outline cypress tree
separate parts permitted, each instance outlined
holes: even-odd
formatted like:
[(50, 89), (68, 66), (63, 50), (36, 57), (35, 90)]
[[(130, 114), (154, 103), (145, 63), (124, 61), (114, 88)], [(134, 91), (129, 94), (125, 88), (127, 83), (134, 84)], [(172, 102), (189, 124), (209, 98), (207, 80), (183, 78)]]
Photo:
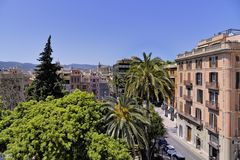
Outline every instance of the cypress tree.
[(53, 58), (51, 56), (53, 51), (51, 47), (51, 35), (50, 35), (46, 44), (44, 50), (40, 55), (38, 61), (40, 61), (40, 64), (36, 66), (35, 73), (36, 77), (32, 84), (33, 85), (29, 87), (28, 99), (44, 100), (47, 96), (53, 96), (57, 98), (63, 97), (63, 92), (62, 79), (58, 73), (61, 69), (61, 67), (59, 63), (52, 63)]

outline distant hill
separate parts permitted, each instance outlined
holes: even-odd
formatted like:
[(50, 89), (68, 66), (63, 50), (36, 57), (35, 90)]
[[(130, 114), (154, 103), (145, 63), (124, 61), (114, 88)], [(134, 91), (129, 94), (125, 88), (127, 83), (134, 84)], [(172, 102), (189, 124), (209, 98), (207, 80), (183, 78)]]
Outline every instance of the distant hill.
[[(12, 62), (13, 61), (8, 62), (0, 61), (0, 69), (18, 68), (23, 70), (26, 71), (33, 71), (36, 65), (37, 64), (28, 63)], [(81, 64), (71, 64), (67, 65), (62, 65), (67, 68), (72, 68), (87, 69), (94, 69), (98, 66), (97, 65)]]
[(94, 69), (98, 66), (96, 65), (82, 64), (71, 64), (67, 65), (63, 65), (64, 67), (69, 68), (73, 68), (86, 69)]

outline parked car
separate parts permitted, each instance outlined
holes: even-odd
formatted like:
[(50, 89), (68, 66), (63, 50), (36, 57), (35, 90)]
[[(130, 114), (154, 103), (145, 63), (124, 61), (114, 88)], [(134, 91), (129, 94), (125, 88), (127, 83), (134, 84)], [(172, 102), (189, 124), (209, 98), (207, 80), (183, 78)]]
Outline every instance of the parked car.
[(171, 160), (185, 160), (185, 157), (179, 152), (175, 152), (172, 156)]
[(168, 149), (166, 153), (167, 153), (168, 156), (171, 157), (175, 154), (176, 154), (176, 152), (175, 148), (171, 149)]
[(171, 145), (167, 145), (165, 146), (164, 146), (163, 150), (168, 154), (169, 152), (169, 154), (173, 152), (174, 150), (176, 152), (175, 148)]
[(163, 137), (159, 139), (158, 144), (159, 146), (163, 146), (168, 145), (168, 143), (164, 137)]

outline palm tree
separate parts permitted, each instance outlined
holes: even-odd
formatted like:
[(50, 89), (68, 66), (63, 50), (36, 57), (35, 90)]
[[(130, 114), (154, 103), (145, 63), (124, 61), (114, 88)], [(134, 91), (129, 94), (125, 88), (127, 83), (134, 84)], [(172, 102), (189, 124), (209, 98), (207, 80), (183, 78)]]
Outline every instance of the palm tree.
[(172, 96), (173, 86), (172, 82), (169, 77), (168, 73), (164, 70), (164, 66), (165, 62), (159, 58), (158, 57), (151, 59), (151, 52), (148, 56), (146, 53), (143, 53), (143, 60), (137, 57), (133, 57), (132, 59), (133, 59), (132, 63), (127, 75), (126, 91), (126, 95), (129, 97), (139, 97), (146, 101), (146, 106), (148, 111), (149, 109), (150, 100), (155, 98), (158, 102), (159, 101), (159, 97), (163, 98)]
[(135, 158), (135, 148), (136, 146), (140, 148), (141, 149), (147, 149), (144, 147), (148, 147), (148, 142), (147, 142), (143, 126), (149, 125), (149, 122), (144, 115), (145, 110), (140, 106), (137, 103), (137, 101), (126, 97), (122, 95), (118, 98), (108, 97), (106, 98), (107, 102), (104, 106), (107, 110), (107, 114), (104, 118), (106, 123), (107, 130), (107, 134), (114, 138), (121, 138), (125, 140), (128, 145), (133, 151), (134, 156)]

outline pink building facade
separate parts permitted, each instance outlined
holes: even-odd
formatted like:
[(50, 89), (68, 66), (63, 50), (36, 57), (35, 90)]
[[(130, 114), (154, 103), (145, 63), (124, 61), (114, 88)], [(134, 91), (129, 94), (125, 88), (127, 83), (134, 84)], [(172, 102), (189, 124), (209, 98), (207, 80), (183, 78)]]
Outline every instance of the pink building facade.
[(178, 64), (177, 68), (178, 78), (177, 86), (178, 88), (177, 101), (178, 119), (177, 117), (178, 136), (200, 150), (209, 154), (209, 159), (229, 160), (233, 160), (240, 156), (239, 150), (240, 126), (240, 30), (229, 30), (219, 33), (210, 38), (200, 41), (197, 46), (192, 51), (183, 53), (178, 55), (176, 60)]

